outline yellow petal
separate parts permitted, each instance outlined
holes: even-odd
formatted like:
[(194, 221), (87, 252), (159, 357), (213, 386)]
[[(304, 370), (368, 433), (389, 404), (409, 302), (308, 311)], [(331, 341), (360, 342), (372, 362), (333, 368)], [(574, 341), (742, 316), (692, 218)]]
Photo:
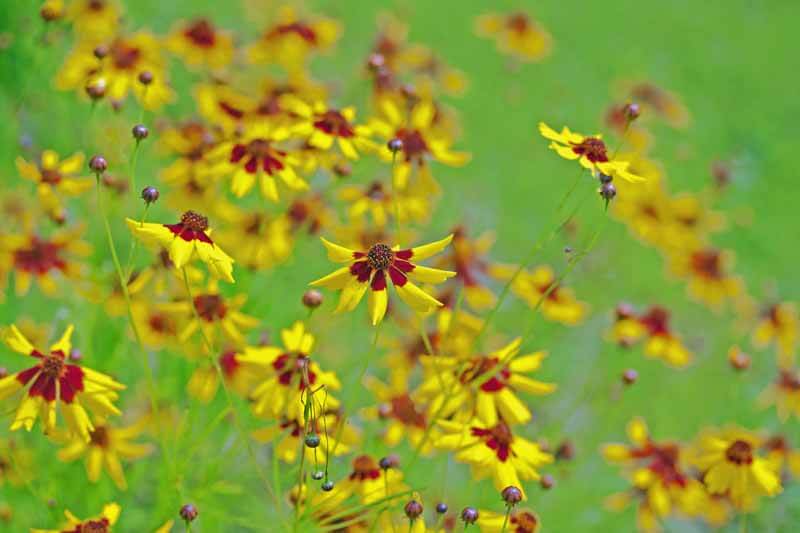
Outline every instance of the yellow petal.
[(320, 286), (335, 290), (341, 290), (353, 276), (350, 273), (350, 267), (343, 267), (334, 271), (334, 272), (316, 280), (312, 281), (309, 285), (314, 286)]
[(371, 320), (373, 325), (380, 323), (384, 316), (388, 305), (388, 292), (386, 288), (382, 290), (371, 290), (369, 296), (368, 304)]
[(4, 330), (2, 336), (4, 341), (9, 348), (21, 354), (30, 355), (33, 350), (34, 352), (34, 347), (24, 336), (15, 325), (12, 325)]
[(452, 233), (445, 238), (438, 241), (417, 247), (412, 248), (412, 255), (411, 259), (415, 261), (423, 260), (440, 252), (449, 245), (453, 238)]
[(71, 324), (67, 326), (67, 327), (62, 336), (55, 344), (51, 345), (50, 350), (52, 352), (60, 350), (64, 355), (69, 355), (72, 346), (71, 343), (71, 337), (75, 327)]
[(346, 262), (353, 261), (354, 257), (354, 251), (331, 242), (322, 237), (320, 238), (328, 253), (328, 259), (335, 262)]
[(415, 265), (415, 268), (408, 275), (417, 281), (424, 283), (431, 283), (436, 284), (441, 283), (456, 275), (456, 272), (431, 268)]
[(417, 312), (424, 313), (443, 305), (443, 304), (434, 298), (412, 283), (408, 282), (402, 286), (395, 285), (398, 294), (404, 302)]

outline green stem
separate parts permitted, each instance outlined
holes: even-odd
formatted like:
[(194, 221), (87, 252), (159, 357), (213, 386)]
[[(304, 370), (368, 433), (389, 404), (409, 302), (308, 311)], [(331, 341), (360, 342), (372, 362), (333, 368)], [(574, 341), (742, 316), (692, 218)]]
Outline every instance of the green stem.
[[(128, 254), (128, 258), (126, 264), (125, 273), (125, 277), (126, 281), (129, 281), (133, 270), (133, 263), (137, 249), (139, 240), (135, 238), (133, 238), (130, 245)], [(148, 212), (150, 205), (149, 203), (146, 203), (140, 219), (140, 227), (145, 223)]]
[(511, 510), (511, 506), (507, 504), (507, 509), (502, 526), (501, 531), (501, 533), (505, 533), (507, 529), (508, 522)]

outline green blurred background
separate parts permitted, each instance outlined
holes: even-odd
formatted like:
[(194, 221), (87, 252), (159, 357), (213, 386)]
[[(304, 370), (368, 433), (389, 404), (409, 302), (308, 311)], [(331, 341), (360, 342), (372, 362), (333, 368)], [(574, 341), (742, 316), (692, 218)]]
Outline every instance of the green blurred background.
[[(796, 25), (800, 8), (795, 1), (726, 0), (653, 2), (618, 0), (601, 2), (443, 1), (370, 2), (337, 0), (305, 3), (311, 11), (339, 18), (345, 30), (334, 54), (313, 61), (317, 78), (335, 81), (334, 99), (345, 95), (366, 116), (369, 86), (360, 71), (376, 31), (376, 13), (390, 10), (410, 24), (410, 41), (428, 45), (470, 78), (464, 98), (445, 99), (459, 112), (465, 134), (457, 146), (474, 154), (464, 169), (434, 168), (445, 193), (422, 240), (439, 236), (457, 223), (466, 223), (473, 234), (494, 229), (498, 238), (492, 257), (504, 262), (518, 261), (547, 226), (555, 204), (576, 172), (551, 152), (535, 130), (538, 120), (588, 133), (600, 130), (605, 107), (617, 100), (614, 87), (628, 79), (647, 79), (680, 95), (693, 117), (689, 128), (680, 131), (654, 123), (655, 146), (650, 155), (663, 163), (671, 191), (698, 191), (710, 184), (710, 163), (720, 157), (734, 162), (733, 181), (715, 206), (729, 217), (729, 227), (713, 243), (736, 252), (736, 269), (757, 299), (798, 300), (800, 289), (796, 275), (800, 234), (796, 155), (800, 147)], [(551, 351), (540, 377), (560, 384), (556, 395), (531, 401), (535, 415), (529, 434), (555, 443), (566, 437), (575, 442), (576, 459), (550, 469), (559, 485), (547, 493), (530, 484), (531, 506), (539, 512), (546, 532), (634, 530), (634, 510), (615, 515), (602, 509), (602, 498), (625, 487), (625, 480), (597, 454), (601, 442), (624, 440), (624, 425), (633, 415), (645, 416), (656, 438), (690, 439), (705, 426), (734, 422), (753, 429), (772, 428), (800, 443), (796, 419), (781, 427), (773, 411), (759, 410), (754, 399), (775, 373), (774, 358), (767, 351), (754, 357), (752, 371), (736, 376), (725, 358), (729, 345), (744, 340), (733, 330), (731, 313), (715, 314), (686, 298), (684, 283), (667, 278), (660, 253), (634, 240), (619, 222), (611, 221), (591, 255), (570, 275), (568, 282), (591, 307), (591, 315), (580, 328), (568, 328), (540, 320), (528, 347)], [(129, 130), (139, 113), (132, 104), (118, 116), (102, 108), (89, 120), (89, 105), (50, 86), (69, 47), (67, 39), (43, 48), (37, 1), (0, 1), (0, 119), (0, 179), (4, 189), (33, 190), (18, 177), (13, 161), (26, 148), (106, 153), (113, 165), (123, 165), (130, 149)], [(123, 504), (121, 532), (151, 528), (175, 515), (178, 503), (158, 459), (139, 461), (126, 469), (131, 490), (121, 495), (106, 476), (96, 486), (88, 486), (81, 462), (62, 464), (38, 430), (14, 437), (34, 452), (34, 491), (81, 516), (97, 512), (106, 500)], [(228, 426), (200, 445), (185, 469), (187, 496), (202, 509), (198, 531), (273, 530), (274, 511)], [(77, 323), (76, 340), (90, 366), (112, 373), (128, 384), (141, 383), (139, 361), (124, 332), (125, 318), (107, 319), (102, 309), (71, 295), (53, 302), (34, 289), (24, 300), (10, 295), (0, 307), (2, 325), (28, 316), (38, 322)], [(256, 277), (239, 270), (237, 288), (251, 294), (245, 311), (262, 319), (262, 327), (274, 332), (305, 316), (298, 297), (307, 282), (329, 270), (317, 240), (299, 240), (292, 261)], [(640, 349), (623, 351), (602, 340), (615, 304), (623, 299), (641, 306), (659, 303), (674, 310), (674, 325), (697, 355), (694, 365), (680, 372), (643, 357)], [(241, 44), (252, 41), (280, 3), (196, 0), (126, 2), (126, 27), (165, 34), (176, 20), (201, 15), (236, 33)], [(488, 10), (527, 9), (554, 37), (554, 50), (546, 60), (511, 71), (492, 43), (473, 35), (473, 17)], [(370, 342), (362, 311), (333, 319), (330, 300), (312, 321), (320, 337), (316, 357), (342, 377), (351, 411), (372, 401), (368, 392), (350, 394)], [(469, 483), (468, 469), (441, 454), (404, 473), (412, 486), (421, 488), (429, 510), (440, 497), (457, 510), (468, 504), (500, 510), (499, 499), (490, 482)], [(158, 389), (188, 415), (184, 439), (176, 446), (186, 451), (224, 405), (220, 394), (208, 408), (198, 408), (183, 392), (193, 365), (177, 357), (162, 356), (158, 363)], [(764, 503), (749, 525), (751, 531), (795, 531), (800, 512), (800, 489), (790, 484), (779, 498)], [(25, 488), (4, 485), (0, 493), (15, 512), (7, 531), (56, 526), (49, 510)], [(542, 258), (558, 269), (565, 267), (564, 246), (576, 246), (604, 218), (600, 202), (589, 202), (577, 216), (578, 234), (574, 241), (559, 236)], [(112, 270), (90, 194), (73, 215), (88, 222), (96, 279), (111, 279)], [(522, 333), (531, 316), (519, 301), (509, 301), (502, 309), (490, 338), (493, 346)], [(194, 106), (188, 92), (192, 79), (174, 59), (171, 70), (180, 100), (158, 115), (158, 120), (191, 116)], [(149, 143), (140, 154), (138, 182), (153, 182), (163, 161)], [(379, 456), (388, 453), (372, 426), (358, 423), (365, 428), (364, 450)], [(639, 383), (618, 395), (619, 373), (629, 366), (639, 370)], [(120, 405), (130, 408), (145, 393), (141, 384), (124, 393)], [(22, 359), (3, 348), (0, 364), (16, 372)], [(121, 218), (114, 225), (119, 247), (128, 245)], [(669, 521), (668, 531), (693, 531), (700, 526)], [(296, 474), (295, 467), (281, 467), (284, 488)], [(736, 224), (737, 213), (753, 213), (752, 223)], [(354, 180), (368, 182), (374, 175), (355, 169)], [(348, 470), (340, 461), (332, 469), (334, 480)], [(260, 446), (259, 454), (269, 470), (268, 448)], [(370, 371), (382, 375), (386, 370), (374, 364)], [(246, 417), (248, 429), (261, 425)]]

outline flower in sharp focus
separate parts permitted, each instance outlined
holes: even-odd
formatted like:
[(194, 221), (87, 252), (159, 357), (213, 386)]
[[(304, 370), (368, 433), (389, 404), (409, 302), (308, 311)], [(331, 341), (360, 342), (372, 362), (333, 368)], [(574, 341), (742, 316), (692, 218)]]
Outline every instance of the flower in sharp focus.
[(17, 157), (16, 162), (17, 169), (21, 176), (37, 184), (37, 192), (41, 205), (51, 218), (57, 222), (63, 222), (65, 215), (60, 196), (76, 196), (92, 187), (95, 182), (90, 178), (80, 177), (79, 172), (83, 170), (84, 156), (80, 151), (65, 159), (61, 160), (56, 152), (52, 150), (44, 150), (38, 163), (27, 161), (21, 157)]
[(477, 17), (475, 24), (476, 33), (482, 37), (494, 39), (498, 50), (502, 53), (510, 55), (523, 61), (537, 61), (547, 56), (552, 48), (552, 39), (550, 35), (540, 24), (527, 14), (523, 12), (515, 12), (505, 15), (490, 13)]
[(221, 31), (209, 20), (205, 18), (199, 18), (188, 22), (182, 22), (177, 25), (167, 39), (166, 45), (171, 52), (178, 56), (190, 67), (201, 67), (206, 66), (212, 69), (220, 69), (225, 67), (231, 62), (234, 52), (234, 46), (233, 39), (228, 32)]
[(102, 512), (95, 517), (83, 520), (78, 518), (68, 510), (63, 511), (67, 520), (58, 530), (45, 529), (31, 529), (31, 533), (111, 533), (113, 527), (116, 523), (121, 513), (121, 506), (116, 503), (109, 503), (103, 507)]
[(211, 240), (209, 226), (207, 217), (190, 210), (183, 213), (179, 222), (174, 224), (145, 223), (128, 218), (126, 221), (132, 233), (146, 243), (160, 245), (169, 251), (169, 257), (176, 269), (182, 269), (196, 256), (207, 265), (211, 274), (216, 278), (234, 283), (232, 273), (234, 260), (229, 256)]
[(356, 251), (337, 245), (322, 238), (331, 261), (349, 264), (320, 279), (311, 282), (311, 286), (319, 286), (341, 291), (337, 312), (354, 310), (369, 286), (370, 290), (369, 307), (371, 322), (376, 325), (383, 319), (388, 305), (388, 282), (391, 282), (401, 299), (415, 311), (419, 313), (425, 313), (444, 305), (411, 282), (409, 278), (424, 283), (442, 283), (456, 273), (417, 265), (416, 261), (423, 260), (442, 251), (453, 240), (451, 235), (444, 239), (429, 244), (407, 249), (394, 249), (383, 243), (375, 243), (366, 251)]
[(774, 496), (782, 491), (781, 481), (775, 464), (758, 454), (762, 439), (751, 432), (737, 428), (729, 428), (720, 430), (709, 430), (699, 436), (690, 460), (695, 466), (703, 472), (703, 480), (710, 494), (727, 494), (738, 509), (749, 510), (754, 508), (760, 496)]
[(131, 460), (142, 458), (152, 451), (152, 446), (132, 441), (144, 431), (148, 422), (145, 416), (132, 425), (125, 427), (117, 427), (109, 425), (105, 420), (99, 419), (95, 420), (94, 427), (90, 432), (90, 438), (88, 442), (79, 438), (66, 439), (55, 437), (57, 441), (64, 441), (65, 446), (57, 453), (59, 460), (69, 462), (85, 455), (85, 464), (88, 480), (96, 484), (104, 468), (120, 490), (127, 490), (127, 484), (122, 465), (120, 459)]
[(564, 126), (560, 134), (543, 122), (539, 122), (539, 130), (542, 136), (551, 141), (549, 147), (562, 157), (569, 160), (576, 160), (585, 168), (590, 170), (595, 174), (602, 174), (614, 177), (618, 176), (630, 182), (644, 181), (646, 179), (629, 171), (630, 162), (617, 158), (613, 154), (609, 154), (607, 146), (600, 135), (588, 136), (573, 132)]
[(20, 403), (11, 425), (11, 431), (24, 427), (29, 432), (40, 415), (45, 433), (52, 433), (56, 428), (58, 411), (62, 414), (66, 423), (68, 435), (79, 437), (86, 441), (90, 440), (90, 432), (94, 428), (85, 409), (101, 417), (121, 414), (113, 402), (118, 398), (118, 392), (126, 387), (108, 376), (85, 367), (67, 362), (72, 349), (71, 337), (74, 327), (69, 325), (59, 340), (46, 351), (41, 351), (33, 346), (21, 333), (14, 324), (3, 331), (3, 340), (12, 350), (37, 359), (36, 365), (0, 379), (0, 399), (5, 399), (22, 391)]
[(496, 424), (489, 426), (476, 419), (470, 422), (437, 421), (443, 435), (433, 442), (437, 448), (455, 451), (455, 459), (470, 464), (474, 478), (479, 479), (490, 477), (498, 491), (510, 485), (523, 488), (522, 480), (538, 480), (540, 476), (538, 469), (553, 462), (553, 456), (543, 451), (538, 444), (514, 433), (509, 425), (500, 418)]

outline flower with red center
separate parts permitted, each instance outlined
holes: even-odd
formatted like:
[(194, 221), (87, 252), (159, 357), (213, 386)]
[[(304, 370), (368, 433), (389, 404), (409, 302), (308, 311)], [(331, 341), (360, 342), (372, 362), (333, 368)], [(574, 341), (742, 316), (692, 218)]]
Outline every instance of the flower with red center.
[(506, 513), (499, 513), (488, 510), (481, 509), (476, 523), (479, 527), (482, 533), (537, 533), (541, 526), (541, 522), (538, 516), (534, 511), (524, 508), (515, 508), (510, 511), (506, 521)]
[(543, 122), (539, 122), (539, 130), (542, 136), (552, 141), (548, 147), (555, 151), (562, 157), (569, 160), (576, 160), (585, 168), (590, 170), (594, 175), (601, 174), (613, 177), (620, 177), (631, 182), (645, 181), (645, 178), (630, 171), (631, 162), (623, 160), (610, 153), (605, 143), (599, 134), (594, 136), (587, 136), (574, 132), (565, 126), (559, 134)]
[(226, 67), (231, 61), (234, 51), (234, 44), (231, 35), (227, 32), (220, 31), (211, 21), (205, 18), (199, 18), (192, 21), (178, 23), (171, 34), (167, 39), (166, 45), (171, 52), (178, 56), (190, 67), (207, 67), (211, 69), (220, 69)]
[[(104, 99), (118, 106), (122, 104), (131, 92), (147, 110), (156, 110), (174, 99), (174, 92), (168, 83), (166, 65), (161, 53), (161, 46), (155, 36), (147, 32), (138, 32), (132, 35), (116, 35), (105, 43), (108, 53), (101, 59), (96, 58), (95, 51), (98, 43), (93, 41), (81, 41), (66, 59), (56, 77), (56, 88), (60, 90), (76, 90), (83, 94), (88, 86), (104, 86)], [(152, 76), (152, 81), (147, 85), (140, 83), (139, 76), (144, 72), (149, 72)]]
[[(532, 308), (540, 307), (543, 316), (549, 320), (559, 322), (565, 325), (574, 326), (581, 322), (587, 313), (587, 305), (583, 302), (577, 300), (572, 289), (563, 286), (556, 278), (555, 273), (551, 267), (546, 265), (542, 265), (530, 270), (523, 270), (516, 278), (511, 286), (511, 291), (526, 302)], [(492, 265), (489, 270), (492, 276), (499, 279), (511, 279), (517, 268), (507, 265)]]
[(176, 269), (183, 269), (195, 256), (207, 265), (212, 276), (233, 283), (234, 279), (232, 273), (234, 260), (229, 256), (211, 240), (208, 218), (196, 212), (190, 210), (183, 213), (179, 222), (174, 224), (145, 223), (128, 218), (126, 221), (133, 235), (147, 244), (159, 245), (169, 251), (169, 257)]
[(492, 13), (479, 16), (475, 22), (475, 31), (480, 37), (494, 39), (499, 52), (509, 55), (519, 60), (527, 62), (538, 61), (549, 55), (552, 45), (552, 39), (549, 33), (535, 20), (526, 13), (522, 12), (514, 12), (504, 15)]
[[(256, 382), (257, 376), (238, 361), (242, 350), (229, 349), (219, 355), (216, 362), (220, 370), (226, 386), (242, 396), (246, 396)], [(218, 370), (214, 364), (202, 364), (195, 369), (187, 385), (187, 392), (194, 398), (204, 403), (210, 402), (216, 395), (220, 383)]]
[(181, 343), (185, 343), (201, 329), (202, 335), (213, 344), (221, 329), (225, 337), (236, 346), (241, 346), (245, 344), (245, 336), (241, 329), (251, 329), (259, 325), (259, 320), (240, 311), (247, 301), (247, 295), (242, 293), (231, 297), (227, 297), (219, 292), (218, 282), (211, 280), (204, 289), (199, 290), (193, 289), (191, 302), (186, 298), (154, 305), (157, 311), (164, 312), (180, 321), (182, 325), (177, 338)]
[(68, 510), (63, 511), (67, 520), (58, 530), (46, 530), (38, 529), (30, 530), (34, 533), (111, 533), (114, 525), (118, 520), (121, 510), (120, 504), (110, 503), (103, 507), (102, 512), (95, 517), (84, 520), (78, 518)]
[[(131, 302), (133, 319), (137, 326), (142, 342), (150, 348), (159, 349), (177, 343), (181, 325), (174, 315), (165, 311), (146, 298), (136, 298)], [(130, 287), (135, 281), (128, 285), (130, 294)]]
[(769, 306), (762, 312), (761, 316), (752, 333), (752, 343), (758, 348), (762, 349), (774, 342), (777, 349), (780, 362), (784, 366), (790, 365), (793, 361), (796, 352), (798, 340), (798, 331), (800, 327), (800, 323), (795, 305), (789, 302), (781, 302)]
[(468, 238), (466, 227), (460, 226), (453, 231), (454, 236), (453, 245), (451, 253), (443, 257), (437, 266), (448, 266), (457, 272), (455, 280), (462, 285), (465, 301), (475, 309), (487, 309), (494, 305), (496, 297), (486, 285), (492, 264), (486, 255), (494, 243), (494, 233), (486, 232), (473, 239)]
[[(257, 416), (275, 418), (286, 417), (293, 420), (303, 420), (303, 400), (308, 389), (316, 390), (323, 386), (327, 391), (326, 408), (336, 409), (339, 403), (331, 393), (340, 389), (341, 385), (334, 372), (323, 371), (311, 355), (314, 344), (314, 337), (307, 331), (302, 321), (296, 321), (291, 328), (281, 330), (282, 346), (248, 347), (237, 356), (237, 361), (255, 375), (255, 385), (248, 395), (251, 402), (251, 408)], [(317, 391), (314, 396), (316, 401), (320, 401), (325, 393)]]
[(159, 140), (169, 155), (176, 157), (175, 161), (162, 170), (160, 175), (163, 180), (170, 185), (178, 186), (183, 185), (193, 180), (205, 180), (210, 173), (214, 171), (214, 167), (207, 161), (205, 156), (216, 143), (217, 138), (213, 131), (202, 123), (198, 121), (189, 120), (169, 127), (162, 131)]
[(674, 253), (671, 258), (671, 269), (677, 276), (688, 279), (687, 291), (694, 298), (706, 304), (714, 309), (719, 309), (727, 299), (733, 298), (741, 295), (743, 291), (743, 281), (730, 273), (733, 261), (732, 252), (706, 247)]
[(343, 155), (349, 159), (354, 160), (359, 159), (359, 152), (377, 149), (377, 145), (370, 139), (371, 131), (368, 127), (355, 123), (355, 108), (350, 106), (339, 109), (327, 106), (323, 100), (317, 99), (308, 102), (291, 93), (283, 95), (279, 98), (282, 108), (295, 115), (297, 119), (292, 129), (292, 134), (302, 138), (313, 147), (329, 151), (335, 142)]
[(291, 256), (294, 246), (294, 241), (291, 230), (292, 221), (287, 214), (272, 215), (261, 209), (253, 211), (247, 211), (238, 206), (225, 204), (218, 209), (220, 215), (227, 223), (224, 229), (217, 232), (216, 239), (228, 249), (240, 264), (254, 271), (269, 269), (285, 261)]
[(404, 107), (390, 97), (384, 97), (379, 100), (378, 107), (380, 114), (369, 121), (367, 127), (386, 142), (397, 139), (402, 143), (400, 149), (395, 153), (385, 148), (380, 150), (379, 154), (384, 160), (393, 164), (393, 178), (395, 186), (402, 191), (406, 189), (412, 176), (412, 172), (417, 172), (416, 190), (425, 191), (432, 193), (438, 192), (438, 187), (429, 170), (428, 163), (432, 160), (446, 165), (459, 167), (465, 165), (470, 159), (469, 154), (451, 151), (453, 140), (448, 133), (435, 125), (436, 109), (432, 101), (427, 99), (419, 99), (411, 105)]
[(402, 482), (403, 475), (399, 468), (391, 468), (385, 469), (381, 468), (378, 461), (370, 455), (362, 454), (355, 457), (352, 462), (352, 469), (346, 478), (339, 483), (336, 490), (346, 495), (356, 495), (362, 504), (369, 504), (397, 493), (407, 491), (408, 487)]
[(775, 434), (765, 440), (762, 444), (762, 449), (767, 455), (767, 460), (773, 464), (777, 465), (783, 479), (792, 479), (796, 480), (800, 478), (800, 450), (792, 446), (785, 435)]
[(670, 314), (668, 310), (658, 306), (651, 306), (646, 312), (637, 315), (634, 309), (626, 304), (618, 304), (615, 318), (615, 322), (611, 329), (610, 334), (611, 339), (622, 346), (629, 347), (646, 337), (645, 354), (649, 357), (658, 358), (670, 365), (679, 368), (688, 365), (691, 360), (692, 354), (684, 345), (678, 336), (672, 332), (669, 324)]
[[(385, 422), (383, 434), (383, 439), (387, 446), (395, 447), (406, 437), (413, 447), (417, 447), (424, 437), (427, 426), (427, 416), (423, 408), (409, 390), (407, 375), (401, 371), (391, 371), (389, 383), (385, 383), (374, 377), (368, 377), (364, 387), (370, 390), (380, 404), (376, 407), (367, 409), (366, 414), (371, 418), (377, 418)], [(429, 442), (421, 449), (424, 454), (430, 450)]]
[(94, 428), (85, 409), (100, 417), (121, 414), (113, 402), (118, 398), (118, 392), (126, 387), (108, 376), (79, 365), (70, 363), (68, 357), (72, 350), (71, 336), (74, 329), (72, 325), (68, 326), (60, 340), (51, 346), (49, 351), (41, 351), (33, 346), (22, 334), (16, 326), (12, 325), (3, 332), (3, 341), (14, 351), (38, 360), (34, 366), (0, 379), (0, 401), (22, 391), (19, 406), (10, 427), (12, 431), (24, 427), (29, 432), (40, 415), (45, 433), (52, 433), (57, 427), (57, 412), (61, 413), (65, 419), (67, 435), (88, 441)]
[(80, 40), (95, 43), (100, 42), (112, 36), (118, 30), (121, 14), (118, 4), (113, 0), (79, 0), (69, 3), (68, 18), (71, 22), (76, 33)]
[(4, 235), (0, 241), (0, 272), (15, 272), (15, 293), (21, 297), (28, 293), (32, 282), (36, 281), (40, 289), (47, 295), (51, 296), (57, 293), (60, 283), (66, 280), (76, 281), (83, 276), (78, 259), (87, 256), (91, 253), (91, 246), (78, 238), (83, 231), (82, 227), (75, 227), (64, 230), (55, 231), (48, 237), (39, 236), (36, 232), (18, 235)]
[(522, 400), (517, 396), (519, 392), (545, 396), (557, 390), (555, 384), (538, 381), (526, 375), (539, 370), (546, 353), (542, 352), (519, 355), (522, 338), (517, 338), (505, 346), (489, 354), (463, 358), (438, 354), (421, 356), (420, 361), (425, 372), (425, 379), (417, 390), (418, 397), (427, 400), (431, 414), (439, 411), (442, 417), (454, 416), (460, 420), (475, 417), (488, 426), (494, 426), (501, 417), (512, 425), (528, 423), (531, 419), (531, 412)]
[(438, 424), (443, 434), (434, 441), (434, 447), (455, 451), (456, 460), (470, 464), (475, 480), (490, 476), (498, 491), (510, 485), (523, 488), (522, 480), (538, 480), (540, 476), (538, 469), (553, 462), (553, 456), (543, 451), (538, 444), (514, 433), (508, 423), (501, 418), (493, 425), (487, 425), (477, 419), (469, 422), (460, 422), (440, 420)]
[(375, 243), (366, 251), (354, 251), (321, 238), (331, 261), (350, 264), (324, 277), (309, 283), (313, 286), (319, 286), (342, 291), (336, 312), (353, 311), (370, 287), (369, 310), (372, 324), (377, 325), (384, 317), (388, 303), (388, 282), (391, 282), (401, 299), (415, 311), (419, 313), (426, 313), (443, 304), (411, 282), (410, 278), (423, 283), (442, 283), (456, 273), (417, 265), (415, 261), (423, 260), (442, 251), (453, 240), (451, 235), (444, 239), (417, 247), (405, 249), (394, 249), (383, 243)]
[(93, 186), (93, 179), (79, 176), (79, 172), (83, 169), (84, 157), (82, 153), (78, 152), (63, 160), (59, 160), (59, 156), (54, 150), (44, 150), (38, 163), (29, 162), (21, 157), (17, 157), (16, 164), (18, 171), (22, 177), (37, 184), (37, 192), (41, 205), (52, 219), (57, 222), (64, 222), (65, 214), (60, 195), (69, 196), (77, 196)]
[(254, 63), (276, 63), (292, 74), (301, 73), (305, 68), (308, 57), (313, 52), (324, 52), (331, 48), (338, 39), (341, 33), (341, 25), (333, 19), (314, 17), (306, 17), (300, 18), (290, 6), (284, 6), (278, 10), (277, 20), (275, 24), (265, 29), (259, 40), (252, 44), (247, 50), (248, 59)]
[(369, 223), (379, 228), (385, 228), (391, 219), (396, 217), (402, 225), (411, 222), (425, 222), (429, 217), (432, 210), (430, 196), (410, 188), (404, 191), (390, 191), (381, 181), (375, 181), (365, 186), (357, 185), (344, 185), (339, 190), (339, 197), (348, 204), (347, 214), (352, 219), (364, 219), (366, 214), (370, 214)]
[(796, 417), (800, 418), (800, 373), (797, 369), (787, 368), (783, 368), (779, 370), (777, 378), (763, 391), (759, 397), (759, 403), (766, 406), (775, 405), (779, 419), (785, 423), (793, 413)]
[(751, 432), (737, 428), (728, 428), (721, 430), (708, 430), (698, 438), (691, 459), (692, 464), (703, 472), (703, 480), (710, 494), (727, 494), (737, 509), (752, 509), (760, 496), (774, 496), (781, 492), (782, 488), (776, 465), (758, 454), (761, 438)]
[(131, 461), (144, 457), (153, 450), (150, 445), (133, 442), (133, 439), (143, 432), (149, 422), (148, 417), (142, 417), (132, 425), (125, 427), (115, 427), (110, 425), (103, 419), (96, 420), (88, 442), (79, 438), (66, 439), (57, 436), (56, 440), (60, 441), (65, 445), (57, 454), (60, 461), (71, 462), (85, 455), (85, 465), (88, 478), (90, 482), (97, 483), (104, 467), (116, 485), (120, 490), (127, 490), (127, 484), (120, 458)]

